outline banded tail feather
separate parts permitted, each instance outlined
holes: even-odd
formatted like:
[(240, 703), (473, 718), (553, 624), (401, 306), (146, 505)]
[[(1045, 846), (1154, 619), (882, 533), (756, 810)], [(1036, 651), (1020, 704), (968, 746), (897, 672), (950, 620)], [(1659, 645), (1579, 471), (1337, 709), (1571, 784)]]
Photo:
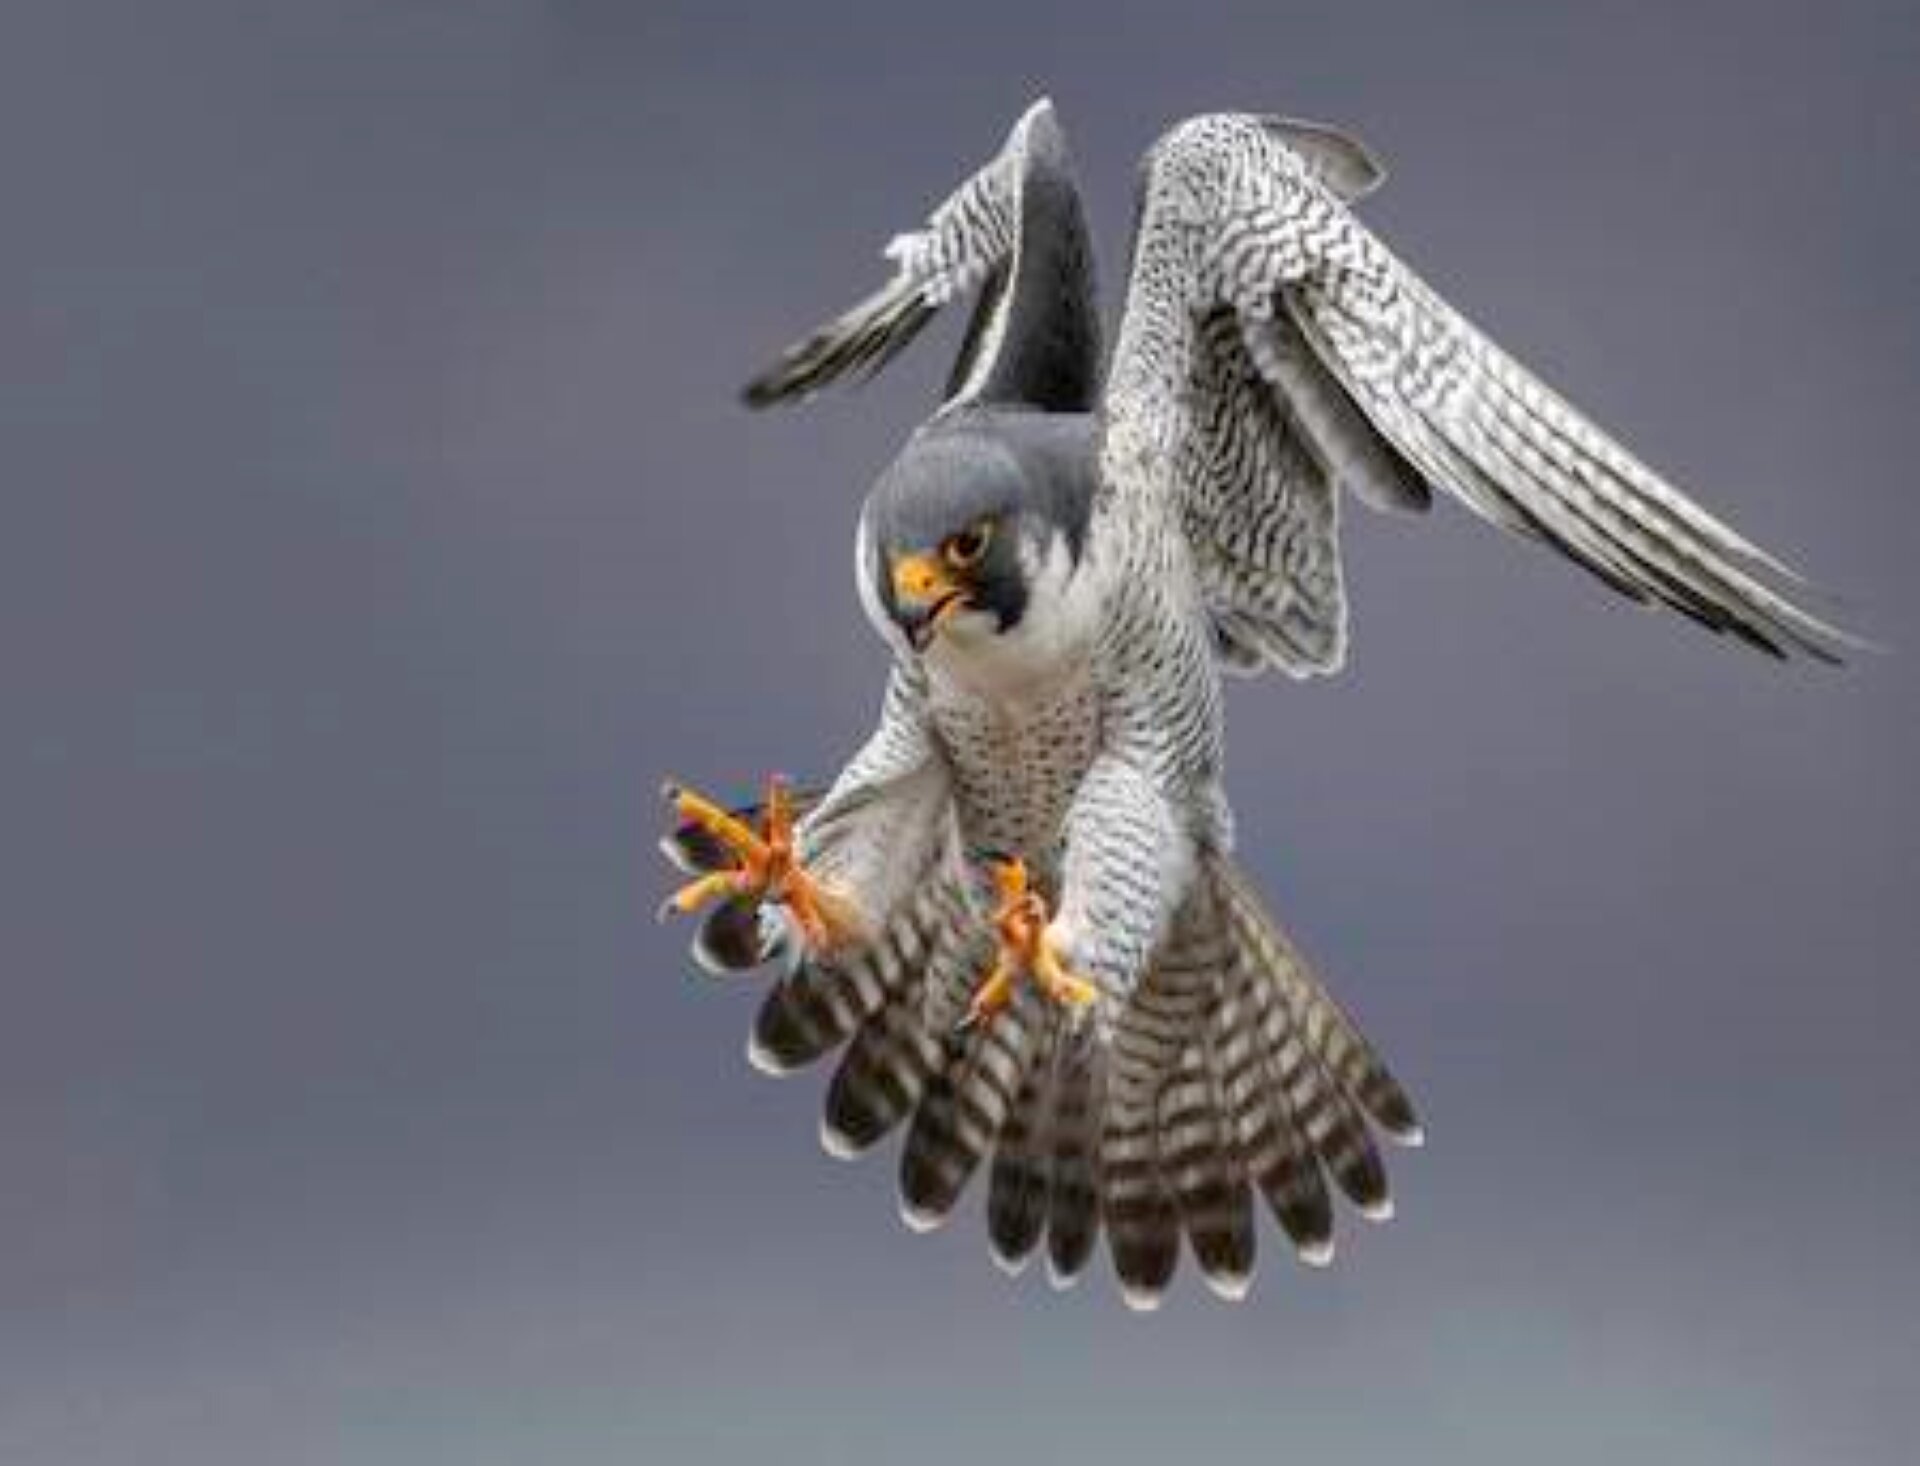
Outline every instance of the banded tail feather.
[(875, 1012), (861, 1023), (828, 1085), (822, 1120), (822, 1143), (832, 1154), (851, 1157), (872, 1147), (915, 1111), (930, 1077), (945, 1060), (946, 1010), (952, 1004), (951, 991), (964, 989), (979, 955), (979, 928), (959, 886), (939, 891), (928, 904), (927, 951), (916, 980), (899, 983)]
[[(1158, 1124), (1160, 1157), (1196, 1262), (1208, 1286), (1226, 1299), (1243, 1298), (1251, 1285), (1255, 1259), (1254, 1217), (1244, 1164), (1235, 1141), (1232, 1116), (1227, 1104), (1214, 1025), (1209, 1023), (1185, 1053), (1179, 1073), (1162, 1094)], [(1226, 973), (1221, 972), (1215, 1006), (1227, 1006)]]
[(1177, 1267), (1180, 1232), (1179, 1214), (1160, 1167), (1157, 1149), (1157, 1093), (1160, 1076), (1123, 1062), (1116, 1062), (1109, 1077), (1109, 1107), (1100, 1148), (1100, 1182), (1110, 1257), (1125, 1302), (1139, 1311), (1156, 1308)]
[(1099, 1181), (1110, 1252), (1123, 1295), (1133, 1307), (1152, 1308), (1175, 1276), (1182, 1232), (1207, 1284), (1225, 1297), (1242, 1297), (1251, 1285), (1257, 1251), (1252, 1196), (1258, 1190), (1304, 1262), (1321, 1264), (1332, 1255), (1333, 1211), (1329, 1180), (1369, 1217), (1388, 1214), (1387, 1175), (1369, 1127), (1369, 1116), (1406, 1139), (1419, 1134), (1411, 1103), (1343, 1012), (1337, 1009), (1230, 862), (1212, 855), (1156, 963), (1113, 1028)]
[(1042, 1240), (1048, 1222), (1051, 1158), (1048, 1147), (1059, 1047), (1064, 1024), (1057, 1015), (1038, 1035), (1036, 1051), (996, 1147), (990, 1177), (987, 1210), (989, 1241), (995, 1260), (1010, 1273), (1025, 1267)]
[(779, 956), (786, 946), (785, 925), (764, 919), (760, 902), (753, 898), (734, 896), (720, 899), (697, 925), (690, 947), (695, 961), (705, 972), (721, 977), (756, 970)]
[(915, 1111), (900, 1160), (899, 1183), (902, 1216), (914, 1230), (928, 1230), (946, 1220), (977, 1167), (997, 1142), (1039, 1050), (1041, 1033), (1054, 1018), (1047, 1001), (1030, 986), (1021, 986), (1010, 1004), (989, 1022), (951, 1032), (946, 1062), (931, 1074)]
[(1333, 1080), (1356, 1101), (1372, 1121), (1399, 1144), (1414, 1147), (1421, 1144), (1425, 1135), (1410, 1097), (1345, 1010), (1329, 994), (1315, 972), (1270, 914), (1242, 872), (1223, 861), (1218, 868), (1223, 904), (1240, 943), (1257, 969), (1273, 976), (1303, 1026), (1306, 1042)]
[(902, 988), (916, 989), (945, 933), (967, 920), (964, 894), (953, 880), (933, 876), (902, 901), (877, 937), (847, 952), (819, 956), (805, 952), (795, 940), (797, 956), (788, 972), (769, 990), (757, 1014), (749, 1045), (749, 1059), (764, 1072), (783, 1074), (811, 1064), (852, 1037), (856, 1030), (881, 1010), (889, 995)]
[(1106, 1101), (1106, 1048), (1096, 1038), (1091, 1024), (1063, 1033), (1058, 1040), (1050, 1143), (1051, 1183), (1047, 1200), (1047, 1256), (1049, 1280), (1057, 1287), (1070, 1286), (1084, 1271), (1098, 1241), (1101, 1227), (1099, 1157), (1101, 1123)]
[(1221, 928), (1206, 882), (1198, 881), (1159, 954), (1113, 1025), (1106, 1116), (1100, 1154), (1101, 1188), (1111, 1259), (1126, 1302), (1137, 1310), (1155, 1308), (1177, 1269), (1182, 1217), (1162, 1154), (1161, 1097), (1204, 1023), (1225, 953)]
[[(1332, 1253), (1331, 1181), (1367, 1214), (1386, 1214), (1387, 1178), (1368, 1123), (1410, 1144), (1421, 1134), (1410, 1100), (1229, 861), (1216, 855), (1203, 859), (1198, 881), (1150, 970), (1108, 1029), (1073, 1021), (1029, 985), (989, 1024), (955, 1031), (991, 946), (978, 895), (962, 872), (935, 873), (903, 899), (875, 941), (828, 961), (799, 953), (762, 1003), (750, 1049), (759, 1067), (785, 1073), (847, 1044), (826, 1092), (821, 1137), (833, 1154), (859, 1154), (905, 1124), (899, 1176), (903, 1216), (918, 1229), (949, 1216), (974, 1173), (991, 1159), (985, 1216), (994, 1257), (1013, 1271), (1044, 1250), (1051, 1279), (1062, 1287), (1082, 1274), (1104, 1228), (1116, 1279), (1129, 1306), (1153, 1308), (1175, 1276), (1183, 1243), (1212, 1290), (1233, 1299), (1251, 1287), (1256, 1251), (1253, 1193), (1258, 1192), (1304, 1260), (1324, 1263)], [(761, 961), (785, 924), (742, 902), (723, 903), (696, 939), (713, 966), (730, 972)], [(669, 841), (678, 862), (695, 872), (721, 864), (726, 852), (678, 831)]]
[(1304, 1054), (1297, 1046), (1290, 1056), (1272, 1042), (1273, 1014), (1283, 1006), (1268, 971), (1242, 941), (1237, 945), (1231, 977), (1238, 1022), (1222, 1044), (1225, 1086), (1243, 1161), (1249, 1176), (1304, 1263), (1325, 1266), (1333, 1254), (1333, 1216), (1331, 1198), (1316, 1154), (1289, 1098), (1292, 1076), (1286, 1057), (1298, 1066)]
[(850, 1158), (868, 1150), (896, 1128), (917, 1106), (929, 1076), (941, 1062), (941, 1049), (925, 1028), (917, 993), (904, 988), (893, 992), (874, 1015), (861, 1024), (835, 1071), (825, 1096), (821, 1133), (823, 1147), (836, 1156)]
[[(1257, 1004), (1257, 1040), (1266, 1055), (1277, 1096), (1285, 1104), (1287, 1120), (1298, 1128), (1312, 1154), (1350, 1200), (1369, 1214), (1380, 1214), (1386, 1204), (1385, 1174), (1362, 1119), (1309, 1046), (1304, 1028), (1282, 989)], [(1258, 969), (1261, 980), (1271, 983), (1275, 974), (1271, 968)]]
[[(847, 1040), (861, 1023), (877, 1011), (902, 972), (899, 956), (882, 945), (833, 961), (804, 956), (768, 992), (757, 1013), (749, 1041), (749, 1058), (756, 1068), (771, 1074), (783, 1074), (808, 1066)], [(910, 943), (908, 931), (900, 931), (897, 938)], [(891, 926), (882, 943), (897, 937)]]

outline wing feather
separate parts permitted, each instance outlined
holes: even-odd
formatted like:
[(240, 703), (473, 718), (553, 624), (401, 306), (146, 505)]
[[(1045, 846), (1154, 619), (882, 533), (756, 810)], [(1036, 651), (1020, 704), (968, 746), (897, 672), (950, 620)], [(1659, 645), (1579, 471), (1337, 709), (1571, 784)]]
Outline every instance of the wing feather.
[[(1659, 603), (1776, 656), (1838, 661), (1842, 650), (1863, 644), (1797, 600), (1798, 575), (1637, 459), (1462, 317), (1363, 226), (1346, 205), (1378, 176), (1364, 148), (1306, 125), (1219, 114), (1182, 123), (1155, 146), (1145, 170), (1132, 276), (1107, 388), (1105, 472), (1136, 503), (1172, 499), (1207, 579), (1213, 543), (1239, 524), (1299, 519), (1310, 498), (1280, 473), (1223, 483), (1219, 465), (1282, 457), (1275, 442), (1290, 434), (1308, 447), (1324, 475), (1377, 506), (1420, 507), (1427, 485), (1443, 489), (1501, 528), (1546, 542), (1630, 600)], [(1207, 323), (1228, 315), (1277, 412), (1257, 404), (1230, 371)], [(1244, 664), (1259, 641), (1257, 606), (1229, 605), (1229, 652)], [(1299, 573), (1271, 558), (1266, 569), (1280, 577)]]
[(922, 229), (895, 237), (884, 250), (895, 272), (879, 289), (794, 344), (743, 389), (744, 400), (755, 408), (807, 397), (835, 381), (870, 378), (903, 350), (944, 306), (977, 292), (979, 299), (944, 395), (944, 402), (1016, 402), (1059, 412), (1089, 408), (1098, 378), (1100, 347), (1091, 246), (1066, 144), (1049, 101), (1041, 99), (1016, 122), (999, 154), (966, 179), (935, 209)]

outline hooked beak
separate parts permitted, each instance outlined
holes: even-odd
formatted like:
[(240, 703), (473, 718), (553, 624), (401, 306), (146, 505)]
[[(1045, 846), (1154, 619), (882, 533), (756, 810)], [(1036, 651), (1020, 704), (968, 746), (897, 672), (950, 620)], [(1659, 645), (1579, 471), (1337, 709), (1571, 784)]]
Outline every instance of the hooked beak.
[(894, 561), (891, 578), (897, 620), (916, 652), (923, 652), (946, 619), (968, 603), (968, 592), (936, 554), (909, 554)]

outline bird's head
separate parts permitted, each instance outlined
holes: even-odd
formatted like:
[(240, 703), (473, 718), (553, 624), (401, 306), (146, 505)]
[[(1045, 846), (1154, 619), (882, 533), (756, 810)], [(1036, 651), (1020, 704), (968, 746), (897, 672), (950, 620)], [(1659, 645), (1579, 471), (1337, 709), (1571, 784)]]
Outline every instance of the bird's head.
[(882, 476), (871, 495), (863, 519), (863, 579), (872, 609), (921, 653), (942, 635), (961, 641), (1007, 636), (1036, 614), (1045, 616), (1078, 567), (1087, 527), (1086, 495), (1064, 480), (1053, 459), (986, 432), (919, 433)]

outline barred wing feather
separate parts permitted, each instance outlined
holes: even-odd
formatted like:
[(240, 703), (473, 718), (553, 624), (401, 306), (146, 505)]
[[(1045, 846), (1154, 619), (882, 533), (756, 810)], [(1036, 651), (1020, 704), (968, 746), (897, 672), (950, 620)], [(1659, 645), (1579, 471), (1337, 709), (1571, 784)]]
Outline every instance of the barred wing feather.
[(1049, 102), (1042, 98), (1017, 121), (1001, 150), (936, 208), (922, 228), (896, 237), (884, 250), (895, 272), (878, 290), (793, 345), (743, 389), (745, 401), (756, 408), (801, 399), (838, 380), (863, 380), (886, 366), (944, 306), (978, 291), (980, 297), (944, 395), (944, 403), (1016, 402), (1051, 411), (1080, 411), (1090, 406), (1098, 378), (1100, 346), (1091, 246), (1064, 139)]
[[(1501, 527), (1545, 541), (1632, 600), (1660, 603), (1771, 654), (1833, 661), (1859, 642), (1794, 599), (1795, 574), (1639, 461), (1475, 328), (1364, 228), (1292, 124), (1221, 114), (1184, 122), (1156, 144), (1146, 167), (1132, 278), (1107, 392), (1109, 478), (1134, 499), (1171, 496), (1192, 526), (1197, 503), (1213, 540), (1225, 540), (1257, 558), (1262, 545), (1285, 545), (1305, 519), (1286, 497), (1312, 503), (1279, 475), (1225, 484), (1217, 466), (1273, 455), (1274, 416), (1220, 409), (1220, 353), (1197, 323), (1222, 310), (1234, 317), (1245, 352), (1327, 474), (1372, 502), (1405, 497), (1406, 469)], [(1337, 658), (1338, 635), (1323, 638), (1330, 658)]]

